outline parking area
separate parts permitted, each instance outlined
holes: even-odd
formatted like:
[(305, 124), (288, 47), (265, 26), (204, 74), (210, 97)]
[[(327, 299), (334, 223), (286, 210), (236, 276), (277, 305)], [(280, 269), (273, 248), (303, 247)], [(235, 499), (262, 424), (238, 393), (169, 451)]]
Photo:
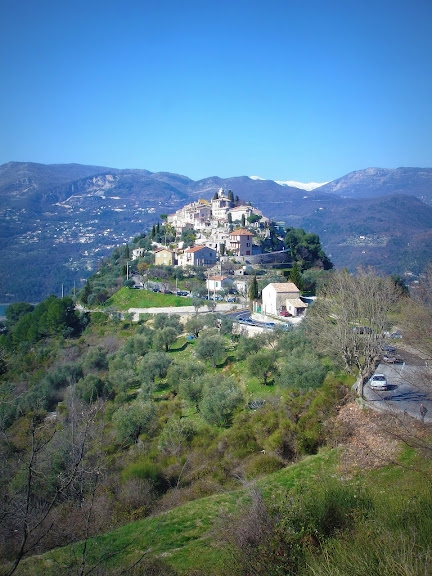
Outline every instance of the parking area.
[(387, 390), (372, 390), (368, 382), (364, 388), (364, 396), (368, 404), (372, 407), (389, 411), (404, 412), (418, 419), (422, 419), (422, 410), (425, 421), (432, 422), (432, 392), (430, 388), (430, 370), (424, 361), (413, 355), (404, 353), (405, 362), (398, 364), (382, 362), (376, 367), (375, 374), (384, 374), (388, 384)]

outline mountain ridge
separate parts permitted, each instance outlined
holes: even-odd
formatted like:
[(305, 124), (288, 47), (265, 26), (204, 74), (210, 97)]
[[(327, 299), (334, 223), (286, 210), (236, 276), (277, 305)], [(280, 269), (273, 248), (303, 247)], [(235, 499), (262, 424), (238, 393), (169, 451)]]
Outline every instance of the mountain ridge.
[(0, 166), (0, 301), (39, 300), (51, 293), (59, 294), (63, 284), (66, 291), (81, 285), (103, 256), (108, 255), (114, 246), (128, 242), (134, 237), (151, 228), (161, 214), (167, 214), (200, 197), (210, 199), (219, 188), (230, 189), (245, 202), (249, 201), (267, 216), (289, 227), (299, 227), (319, 235), (324, 249), (338, 268), (345, 266), (352, 270), (361, 265), (371, 265), (385, 273), (420, 273), (432, 253), (430, 238), (432, 227), (432, 168), (367, 169), (354, 172), (309, 191), (268, 180), (239, 176), (224, 178), (213, 176), (195, 181), (184, 175), (140, 169), (123, 169), (75, 164), (46, 165), (28, 162), (10, 162)]

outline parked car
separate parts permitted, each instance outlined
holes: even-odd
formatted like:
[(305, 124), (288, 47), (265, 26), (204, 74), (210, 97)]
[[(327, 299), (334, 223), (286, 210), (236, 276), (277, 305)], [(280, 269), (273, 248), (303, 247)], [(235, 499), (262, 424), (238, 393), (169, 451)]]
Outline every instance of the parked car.
[(400, 355), (396, 354), (387, 354), (382, 357), (383, 361), (389, 364), (400, 364), (404, 363), (404, 360)]
[(388, 389), (388, 385), (387, 380), (384, 374), (378, 373), (372, 376), (369, 381), (370, 387), (371, 389), (376, 390), (386, 390)]
[(275, 323), (271, 322), (265, 322), (265, 327), (271, 329), (273, 329), (275, 327)]

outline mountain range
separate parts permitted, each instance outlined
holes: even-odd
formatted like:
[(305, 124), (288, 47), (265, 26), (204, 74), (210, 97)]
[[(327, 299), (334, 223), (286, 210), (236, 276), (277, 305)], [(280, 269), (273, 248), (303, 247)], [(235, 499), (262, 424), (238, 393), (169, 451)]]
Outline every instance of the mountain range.
[(244, 176), (223, 179), (215, 176), (196, 181), (182, 175), (137, 169), (122, 169), (74, 164), (43, 165), (34, 163), (11, 162), (0, 166), (0, 302), (29, 301), (36, 302), (51, 294), (59, 295), (81, 286), (88, 275), (94, 271), (99, 260), (110, 252), (114, 246), (128, 242), (135, 236), (148, 230), (159, 218), (160, 214), (167, 214), (198, 198), (210, 199), (219, 188), (231, 189), (235, 195), (261, 209), (265, 215), (290, 227), (304, 228), (319, 235), (324, 249), (335, 265), (353, 270), (360, 266), (373, 266), (378, 272), (403, 275), (418, 275), (432, 258), (432, 168), (367, 169), (356, 171), (322, 185), (305, 186), (292, 181), (280, 182)]

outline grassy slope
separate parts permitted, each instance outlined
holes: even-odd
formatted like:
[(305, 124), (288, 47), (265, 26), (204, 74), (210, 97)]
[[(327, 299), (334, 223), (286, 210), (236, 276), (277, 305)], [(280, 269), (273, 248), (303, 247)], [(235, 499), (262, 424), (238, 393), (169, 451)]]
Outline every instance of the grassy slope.
[[(212, 529), (218, 519), (234, 512), (248, 499), (248, 490), (242, 487), (237, 490), (193, 501), (156, 516), (137, 521), (90, 541), (88, 545), (87, 560), (89, 566), (96, 562), (102, 554), (115, 554), (108, 563), (108, 567), (129, 566), (140, 556), (160, 556), (180, 574), (191, 574), (194, 569), (211, 576), (218, 574), (218, 570), (230, 561), (226, 549), (217, 546), (212, 535)], [(323, 450), (318, 455), (306, 457), (301, 461), (262, 479), (258, 483), (265, 497), (273, 502), (283, 501), (292, 490), (300, 490), (303, 494), (335, 478), (342, 483), (349, 483), (366, 488), (374, 503), (377, 517), (397, 519), (401, 516), (401, 508), (411, 501), (413, 495), (425, 491), (425, 478), (431, 479), (431, 463), (414, 450), (405, 448), (398, 459), (400, 465), (391, 464), (371, 471), (364, 470), (354, 474), (350, 480), (341, 480), (338, 469), (339, 461), (337, 449)], [(24, 560), (17, 573), (24, 576), (52, 575), (66, 573), (65, 567), (74, 556), (79, 556), (82, 544), (77, 544)], [(358, 539), (372, 537), (374, 522), (372, 517), (372, 524), (359, 533)], [(399, 526), (392, 528), (397, 532)]]
[[(149, 556), (160, 555), (181, 573), (188, 574), (193, 569), (204, 570), (209, 576), (216, 573), (226, 560), (225, 551), (215, 546), (211, 534), (211, 529), (218, 518), (234, 511), (248, 499), (247, 489), (242, 488), (238, 490), (204, 498), (187, 503), (165, 513), (134, 522), (90, 541), (87, 552), (89, 565), (95, 562), (104, 550), (107, 555), (116, 551), (120, 552), (110, 561), (110, 566), (125, 565), (132, 564), (142, 553), (147, 552)], [(273, 498), (281, 497), (289, 490), (300, 485), (305, 486), (310, 482), (314, 483), (324, 474), (331, 474), (334, 470), (337, 460), (335, 450), (321, 452), (315, 456), (306, 457), (300, 462), (268, 476), (259, 482), (264, 494)], [(65, 573), (59, 568), (68, 564), (73, 556), (80, 556), (81, 544), (58, 549), (36, 557), (29, 558), (22, 563), (17, 574), (32, 576), (42, 575), (47, 576)]]
[(171, 307), (191, 306), (191, 299), (186, 297), (152, 292), (147, 290), (138, 290), (130, 289), (126, 287), (122, 287), (107, 301), (106, 306), (113, 306), (120, 310), (126, 310), (130, 308)]

